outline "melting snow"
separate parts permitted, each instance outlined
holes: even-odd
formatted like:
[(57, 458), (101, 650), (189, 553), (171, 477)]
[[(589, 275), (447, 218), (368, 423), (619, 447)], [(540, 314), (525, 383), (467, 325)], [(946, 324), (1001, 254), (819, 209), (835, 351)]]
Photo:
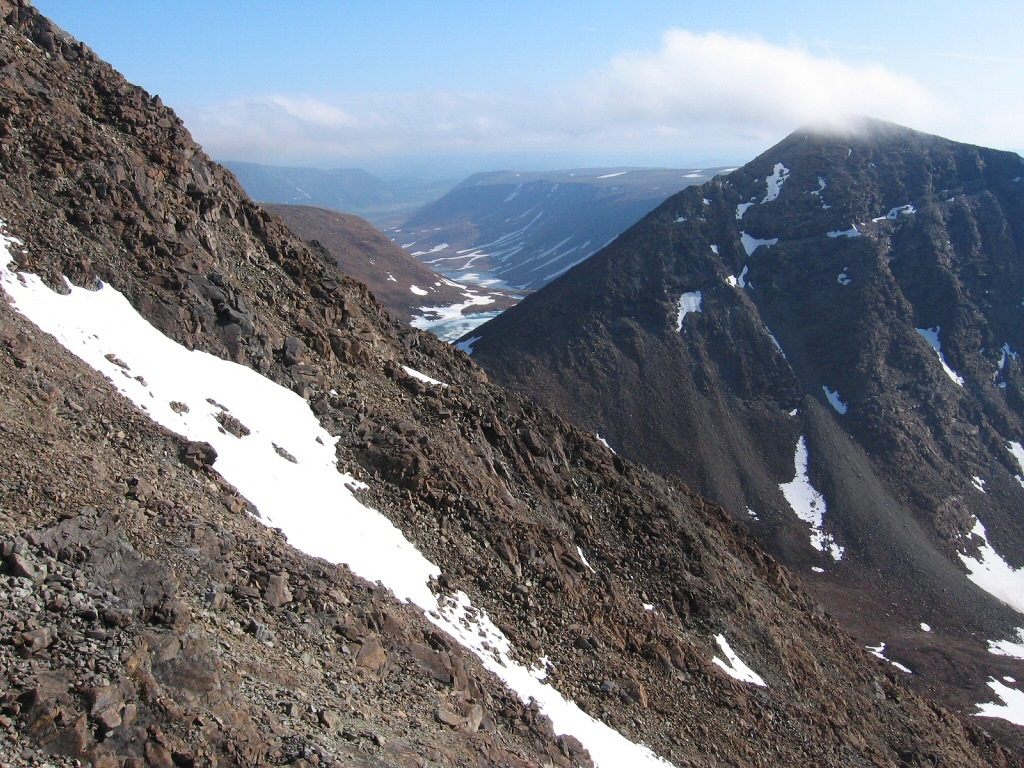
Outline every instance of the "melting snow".
[(602, 175), (595, 177), (599, 179), (612, 178), (624, 175), (629, 171), (623, 171), (621, 172), (615, 172)]
[(713, 243), (710, 247), (712, 252), (717, 255), (719, 254), (719, 246)]
[(931, 632), (931, 627), (927, 623), (922, 622), (920, 625), (921, 630), (925, 632)]
[(421, 251), (413, 252), (411, 255), (418, 257), (435, 253), (445, 250), (449, 247), (449, 244), (445, 242), (435, 246), (427, 251)]
[(458, 342), (454, 346), (461, 351), (469, 355), (473, 355), (473, 345), (477, 342), (482, 339), (482, 336), (474, 336), (464, 341)]
[(826, 232), (827, 236), (831, 238), (844, 237), (849, 237), (849, 238), (861, 236), (861, 234), (854, 224), (847, 230), (837, 230)]
[[(324, 430), (304, 399), (246, 367), (182, 347), (148, 324), (117, 291), (103, 284), (96, 292), (69, 285), (68, 295), (55, 294), (35, 275), (18, 275), (8, 270), (10, 238), (0, 236), (0, 281), (15, 307), (92, 367), (108, 376), (116, 388), (158, 423), (193, 440), (207, 440), (219, 453), (214, 468), (253, 504), (266, 524), (281, 527), (292, 546), (334, 563), (344, 563), (369, 582), (380, 581), (400, 600), (410, 601), (423, 610), (426, 618), (476, 654), (484, 665), (527, 702), (532, 697), (551, 720), (556, 733), (572, 733), (588, 749), (597, 765), (668, 765), (666, 761), (583, 712), (551, 686), (538, 680), (536, 671), (513, 660), (510, 642), (483, 612), (473, 608), (465, 593), (437, 597), (429, 586), (441, 569), (424, 557), (384, 515), (360, 503), (352, 494), (353, 478), (336, 470), (335, 439)], [(251, 430), (243, 439), (218, 429), (220, 408), (209, 401), (220, 403)], [(108, 353), (128, 363), (132, 375), (107, 359)], [(276, 452), (274, 445), (283, 446), (297, 461), (287, 461)], [(170, 402), (183, 402), (190, 407), (180, 414)]]
[[(1018, 465), (1021, 469), (1022, 473), (1024, 473), (1024, 445), (1018, 442), (1012, 441), (1007, 444), (1008, 449), (1017, 461)], [(1024, 476), (1018, 474), (1016, 478), (1021, 485), (1024, 486)]]
[(1024, 628), (1016, 628), (1018, 643), (1011, 640), (993, 641), (989, 641), (988, 646), (989, 652), (995, 655), (1004, 656), (1020, 659), (1024, 659)]
[(972, 485), (976, 488), (983, 493), (986, 493), (985, 489), (985, 485), (986, 481), (978, 476), (972, 476)]
[(402, 367), (406, 374), (425, 383), (437, 386), (447, 387), (449, 385), (430, 377), (412, 368), (403, 365)]
[(987, 683), (1001, 703), (978, 703), (979, 711), (974, 714), (979, 717), (989, 717), (1003, 719), (1015, 724), (1024, 726), (1024, 692), (1007, 686), (994, 679), (990, 679)]
[(726, 277), (726, 283), (733, 287), (745, 288), (746, 284), (746, 276), (749, 268), (745, 265), (739, 276), (735, 276), (731, 275)]
[(655, 607), (654, 604), (646, 603), (642, 603), (643, 608), (647, 611), (649, 611), (653, 612)]
[(677, 319), (676, 330), (681, 332), (685, 315), (691, 312), (701, 313), (702, 294), (699, 290), (695, 292), (688, 292), (681, 295), (677, 304)]
[(811, 570), (816, 573), (820, 574), (825, 572), (824, 568), (822, 568), (818, 566), (812, 566)]
[(751, 202), (745, 202), (737, 205), (736, 210), (736, 219), (741, 220), (747, 209), (756, 204), (757, 203)]
[(887, 662), (904, 672), (908, 674), (913, 674), (911, 670), (905, 666), (895, 661), (886, 658), (884, 654), (886, 644), (883, 642), (878, 646), (865, 646), (874, 656)]
[(741, 231), (741, 243), (748, 257), (750, 257), (758, 247), (763, 245), (769, 247), (777, 243), (779, 238), (763, 239), (756, 238)]
[(585, 556), (581, 547), (577, 545), (577, 551), (580, 558), (582, 562), (592, 573), (598, 573), (589, 562)]
[(767, 193), (762, 202), (766, 203), (774, 200), (778, 197), (784, 182), (788, 177), (791, 172), (781, 163), (776, 163), (772, 174), (765, 179), (767, 186)]
[(955, 372), (947, 363), (941, 351), (941, 343), (939, 339), (940, 325), (933, 328), (914, 328), (920, 335), (928, 341), (938, 356), (942, 367), (947, 376), (958, 385), (963, 387), (964, 383), (964, 379)]
[(713, 662), (721, 668), (730, 676), (742, 682), (753, 684), (762, 687), (767, 687), (765, 681), (739, 658), (731, 648), (723, 635), (719, 634), (714, 637), (725, 658), (724, 661), (717, 656), (713, 657)]
[(835, 562), (841, 560), (846, 548), (837, 545), (832, 535), (823, 531), (823, 523), (827, 508), (824, 498), (811, 484), (808, 474), (808, 452), (805, 438), (801, 436), (798, 441), (795, 456), (795, 478), (790, 482), (779, 486), (790, 506), (799, 518), (811, 526), (810, 544), (817, 550), (829, 553)]
[(679, 215), (675, 221), (675, 223), (683, 223), (687, 221), (686, 217), (682, 215)]
[(902, 206), (892, 208), (886, 215), (874, 218), (871, 221), (876, 223), (885, 220), (894, 220), (898, 218), (902, 215), (908, 215), (916, 213), (916, 209), (910, 203)]
[(823, 386), (824, 393), (835, 411), (842, 415), (846, 414), (849, 406), (841, 401), (838, 391), (834, 391), (825, 386)]
[(839, 274), (837, 278), (838, 283), (844, 286), (848, 285), (852, 283), (852, 279), (850, 278), (845, 270), (849, 268), (844, 268), (844, 271)]
[(614, 454), (616, 453), (612, 447), (609, 444), (606, 439), (602, 437), (599, 433), (596, 433), (596, 439), (603, 445), (612, 453)]
[(393, 282), (397, 282), (397, 280), (391, 273), (387, 273), (387, 281)]
[(978, 548), (981, 559), (958, 553), (961, 560), (969, 572), (968, 578), (979, 587), (1016, 610), (1024, 614), (1024, 569), (1014, 569), (999, 556), (989, 543), (984, 525), (977, 519), (971, 534), (979, 537), (984, 541)]
[(414, 294), (420, 296), (425, 296), (429, 294), (426, 290), (422, 289), (415, 285), (410, 285), (410, 291)]

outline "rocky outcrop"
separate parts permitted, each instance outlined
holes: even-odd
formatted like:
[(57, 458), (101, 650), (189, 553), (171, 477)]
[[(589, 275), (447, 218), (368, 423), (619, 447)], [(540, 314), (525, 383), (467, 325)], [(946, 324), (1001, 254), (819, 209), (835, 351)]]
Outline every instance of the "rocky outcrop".
[[(199, 152), (173, 114), (21, 3), (0, 2), (3, 105), (0, 210), (10, 232), (26, 240), (17, 265), (60, 286), (62, 275), (86, 285), (98, 278), (115, 285), (150, 322), (181, 343), (252, 367), (302, 395), (338, 442), (338, 466), (369, 485), (360, 498), (389, 517), (441, 570), (438, 593), (464, 589), (513, 642), (524, 663), (547, 659), (551, 681), (588, 712), (679, 765), (1017, 764), (1020, 759), (975, 726), (910, 692), (897, 672), (853, 643), (802, 590), (798, 579), (762, 551), (719, 507), (614, 455), (595, 439), (527, 400), (492, 385), (468, 357), (398, 322), (321, 252), (306, 248), (276, 217), (250, 203), (229, 175)], [(4, 760), (80, 760), (100, 765), (329, 764), (587, 765), (590, 757), (573, 738), (556, 738), (535, 705), (521, 702), (412, 608), (340, 568), (295, 552), (218, 474), (211, 450), (158, 428), (50, 338), (5, 305), (0, 308), (1, 538), (5, 605), (0, 623)], [(713, 661), (718, 633), (764, 678), (767, 688), (738, 682)], [(407, 366), (449, 385), (433, 386), (407, 373)], [(223, 429), (238, 434), (245, 426), (224, 418)]]

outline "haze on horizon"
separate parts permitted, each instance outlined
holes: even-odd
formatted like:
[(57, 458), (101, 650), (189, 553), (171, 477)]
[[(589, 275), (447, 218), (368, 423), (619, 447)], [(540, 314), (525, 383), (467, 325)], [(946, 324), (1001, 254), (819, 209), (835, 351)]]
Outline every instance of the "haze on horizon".
[(1012, 0), (989, 0), (966, 6), (916, 0), (860, 3), (853, 14), (844, 3), (798, 0), (781, 7), (730, 2), (714, 4), (658, 0), (546, 3), (530, 0), (515, 4), (412, 1), (400, 4), (306, 0), (283, 7), (268, 0), (139, 4), (136, 0), (35, 0), (38, 8), (141, 86), (175, 109), (207, 152), (218, 159), (326, 168), (359, 167), (384, 175), (462, 173), (503, 168), (534, 170), (587, 166), (685, 166), (742, 164), (803, 124), (858, 114), (884, 119), (960, 141), (1016, 151), (1024, 150), (1023, 14)]

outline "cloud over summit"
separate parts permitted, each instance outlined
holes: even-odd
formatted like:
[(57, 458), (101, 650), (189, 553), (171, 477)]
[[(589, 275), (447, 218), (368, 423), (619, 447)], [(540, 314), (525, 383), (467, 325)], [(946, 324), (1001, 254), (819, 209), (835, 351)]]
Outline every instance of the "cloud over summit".
[(859, 113), (913, 125), (939, 112), (935, 99), (914, 81), (877, 65), (858, 66), (756, 38), (673, 29), (664, 33), (659, 50), (624, 52), (596, 70), (542, 89), (525, 86), (510, 92), (461, 92), (453, 88), (401, 93), (347, 94), (262, 94), (182, 111), (189, 126), (210, 153), (218, 157), (292, 163), (318, 158), (327, 163), (359, 162), (374, 157), (433, 154), (446, 155), (527, 152), (591, 151), (620, 156), (624, 164), (655, 151), (697, 154), (713, 151), (751, 156), (801, 124)]

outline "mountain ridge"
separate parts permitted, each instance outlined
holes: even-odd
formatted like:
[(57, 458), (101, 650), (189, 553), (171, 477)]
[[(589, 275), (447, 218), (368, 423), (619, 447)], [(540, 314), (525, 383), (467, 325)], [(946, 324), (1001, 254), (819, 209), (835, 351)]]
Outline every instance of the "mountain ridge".
[[(935, 626), (944, 607), (963, 624), (951, 632), (1013, 634), (1020, 617), (967, 582), (962, 557), (982, 559), (979, 517), (1010, 568), (1022, 565), (1021, 534), (1011, 514), (1021, 489), (1011, 445), (1021, 439), (1020, 370), (1013, 355), (1023, 342), (1015, 317), (1024, 293), (1019, 255), (1024, 233), (1011, 212), (1020, 209), (1024, 160), (1014, 154), (969, 147), (877, 121), (869, 129), (837, 136), (798, 131), (729, 176), (678, 194), (571, 273), (474, 332), (473, 355), (496, 380), (539, 399), (590, 431), (600, 432), (622, 454), (677, 477), (745, 520), (772, 552), (797, 569), (825, 568), (827, 574), (808, 573), (812, 587), (858, 636), (878, 630), (871, 606), (895, 602), (906, 633), (919, 621)], [(794, 444), (805, 448), (807, 485), (823, 494), (822, 504), (798, 517), (783, 487), (794, 482)], [(935, 659), (914, 649), (931, 641), (909, 635), (900, 652), (924, 666)], [(975, 655), (978, 676), (990, 657), (982, 646)], [(846, 547), (841, 561), (828, 554), (830, 546)], [(808, 522), (819, 543), (807, 545)], [(958, 673), (960, 686), (976, 685)]]
[[(252, 368), (306, 400), (337, 444), (337, 464), (368, 487), (359, 493), (443, 569), (438, 591), (465, 590), (513, 642), (523, 660), (550, 659), (552, 681), (586, 711), (679, 765), (709, 763), (863, 765), (883, 763), (1019, 764), (1020, 760), (977, 727), (910, 692), (895, 670), (858, 647), (801, 590), (800, 581), (763, 552), (720, 508), (616, 455), (551, 412), (496, 386), (463, 354), (395, 320), (324, 252), (306, 247), (273, 215), (249, 201), (231, 175), (204, 156), (170, 110), (122, 78), (21, 1), (0, 0), (0, 83), (11, 99), (0, 106), (0, 207), (8, 235), (25, 240), (10, 253), (19, 272), (40, 274), (59, 296), (67, 284), (119, 290), (142, 316), (177, 344)], [(586, 750), (571, 736), (555, 737), (538, 706), (521, 701), (407, 606), (345, 568), (300, 554), (255, 519), (258, 512), (219, 476), (211, 449), (157, 427), (106, 382), (4, 301), (0, 382), (12, 408), (3, 413), (3, 581), (13, 605), (3, 613), (3, 754), (11, 759), (81, 761), (107, 766), (192, 764), (415, 765), (423, 760), (478, 765), (590, 765)], [(720, 634), (765, 678), (768, 688), (737, 681), (712, 660), (723, 650)], [(221, 408), (219, 425), (242, 441), (245, 427)], [(109, 363), (131, 378), (130, 364), (111, 350)], [(408, 368), (448, 385), (426, 383)]]

